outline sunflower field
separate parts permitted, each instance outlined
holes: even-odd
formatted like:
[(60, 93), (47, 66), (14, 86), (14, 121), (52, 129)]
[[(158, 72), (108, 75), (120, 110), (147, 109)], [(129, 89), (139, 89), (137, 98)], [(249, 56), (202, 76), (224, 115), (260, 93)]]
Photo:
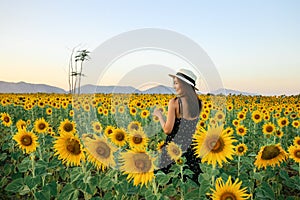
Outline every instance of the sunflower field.
[[(152, 113), (155, 108), (160, 109), (166, 117), (169, 100), (175, 95), (149, 94), (91, 94), (87, 95), (45, 94), (0, 94), (0, 139), (1, 145), (0, 164), (0, 199), (57, 199), (61, 200), (76, 199), (149, 199), (153, 200), (168, 199), (208, 199), (219, 200), (268, 199), (285, 200), (300, 199), (300, 96), (288, 96), (198, 95), (202, 102), (202, 108), (192, 141), (193, 153), (202, 161), (196, 164), (200, 166), (201, 172), (196, 181), (192, 179), (193, 172), (189, 167), (180, 146), (174, 142), (164, 145), (166, 137), (157, 118)], [(160, 153), (164, 147), (173, 162), (170, 172), (166, 174), (157, 167), (160, 161)]]

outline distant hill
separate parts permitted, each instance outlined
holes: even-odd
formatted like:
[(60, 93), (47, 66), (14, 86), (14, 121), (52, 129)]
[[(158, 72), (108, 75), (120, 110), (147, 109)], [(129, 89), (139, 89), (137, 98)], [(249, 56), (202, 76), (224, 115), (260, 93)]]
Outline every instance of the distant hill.
[(143, 94), (154, 94), (152, 93), (159, 94), (175, 94), (175, 89), (171, 87), (168, 87), (163, 85), (159, 85), (154, 87), (153, 87), (146, 90), (142, 91)]
[[(104, 94), (115, 93), (122, 93), (129, 94), (127, 93), (149, 94), (175, 94), (175, 91), (173, 87), (163, 86), (165, 85), (160, 85), (150, 88), (146, 90), (142, 91), (131, 86), (100, 86), (89, 84), (81, 87), (80, 91), (82, 95), (83, 94), (104, 93)], [(0, 81), (0, 93), (61, 93), (59, 94), (65, 93), (69, 93), (63, 89), (57, 87), (44, 84), (36, 84), (21, 82), (16, 83)], [(228, 94), (237, 95), (248, 95), (253, 96), (258, 94), (243, 92), (235, 90), (227, 89), (219, 89), (209, 93), (216, 95), (219, 94), (230, 95)], [(201, 91), (196, 93), (201, 94)]]
[(80, 93), (82, 94), (105, 93), (103, 94), (113, 93), (140, 93), (142, 92), (133, 87), (129, 86), (99, 86), (88, 84), (89, 85), (85, 85), (81, 87), (80, 88)]
[(0, 93), (66, 93), (66, 91), (62, 89), (57, 87), (51, 86), (44, 84), (36, 84), (21, 82), (16, 83), (0, 81)]
[(255, 96), (259, 94), (257, 94), (244, 92), (230, 89), (222, 88), (224, 89), (219, 89), (211, 92), (211, 94), (217, 95), (218, 94), (222, 94), (227, 95), (231, 94), (232, 95), (242, 95), (251, 96)]

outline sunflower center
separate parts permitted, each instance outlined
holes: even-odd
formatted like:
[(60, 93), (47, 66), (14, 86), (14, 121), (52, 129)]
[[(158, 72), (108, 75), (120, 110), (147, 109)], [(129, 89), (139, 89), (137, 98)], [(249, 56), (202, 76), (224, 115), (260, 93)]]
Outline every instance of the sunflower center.
[(273, 127), (271, 126), (267, 126), (266, 129), (266, 131), (270, 133), (273, 132)]
[(209, 148), (210, 150), (211, 148), (212, 152), (217, 153), (221, 152), (224, 148), (224, 142), (222, 138), (220, 138), (216, 140), (215, 141), (215, 137), (211, 142), (210, 140), (208, 144)]
[(30, 146), (32, 143), (32, 138), (28, 135), (24, 135), (21, 139), (21, 141), (22, 145), (26, 146)]
[(221, 115), (220, 113), (217, 117), (218, 119), (222, 119), (223, 117), (222, 113)]
[(96, 149), (97, 154), (101, 157), (104, 158), (108, 158), (110, 155), (110, 149), (108, 145), (106, 143), (102, 142), (98, 142), (98, 147)]
[(145, 172), (149, 172), (151, 168), (151, 162), (148, 156), (149, 155), (147, 155), (143, 153), (138, 153), (140, 154), (134, 155), (134, 158), (133, 156), (135, 166), (139, 171), (140, 172), (144, 173)]
[(300, 150), (297, 150), (294, 154), (295, 157), (300, 158)]
[(140, 127), (136, 124), (133, 124), (130, 126), (132, 130), (138, 130), (139, 128)]
[(174, 147), (173, 149), (172, 147), (172, 152), (177, 156), (181, 155), (180, 154), (180, 150), (179, 149)]
[(73, 129), (73, 125), (70, 123), (66, 123), (63, 127), (63, 129), (67, 132), (71, 132)]
[(41, 130), (45, 129), (46, 125), (44, 123), (40, 123), (38, 126), (39, 129)]
[(96, 130), (100, 130), (102, 128), (97, 124), (95, 127)]
[(5, 116), (3, 120), (4, 121), (7, 123), (11, 120), (10, 119), (8, 116)]
[(282, 125), (286, 125), (287, 121), (285, 120), (284, 119), (281, 123)]
[(244, 129), (242, 128), (240, 128), (239, 131), (239, 133), (244, 133)]
[(253, 117), (257, 120), (260, 119), (260, 115), (257, 114)]
[(117, 133), (115, 138), (117, 139), (115, 140), (122, 141), (123, 141), (125, 137), (125, 135), (123, 133), (119, 132), (120, 133)]
[(133, 136), (133, 142), (136, 144), (140, 144), (143, 140), (141, 136), (140, 135), (137, 135)]
[(280, 154), (280, 149), (276, 146), (274, 145), (270, 145), (272, 146), (266, 146), (263, 150), (262, 155), (262, 159), (266, 160), (270, 160), (276, 157)]
[(226, 193), (223, 193), (220, 199), (223, 200), (236, 200), (237, 198), (236, 197), (233, 193), (229, 192), (224, 192)]
[(69, 139), (68, 138), (66, 147), (69, 152), (75, 155), (79, 155), (81, 153), (80, 146), (79, 142), (76, 140)]
[(244, 148), (245, 147), (241, 146), (238, 148), (238, 152), (242, 153), (243, 151), (244, 153)]

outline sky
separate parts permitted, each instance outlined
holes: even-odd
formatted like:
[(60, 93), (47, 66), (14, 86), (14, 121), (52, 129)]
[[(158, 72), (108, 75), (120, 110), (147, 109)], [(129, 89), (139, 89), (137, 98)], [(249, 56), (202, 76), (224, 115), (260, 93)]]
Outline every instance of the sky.
[[(199, 45), (206, 53), (216, 67), (225, 88), (264, 95), (289, 95), (300, 94), (300, 11), (300, 1), (294, 0), (279, 1), (275, 0), (250, 0), (240, 1), (236, 0), (188, 1), (142, 1), (138, 0), (118, 1), (32, 1), (0, 0), (0, 81), (16, 82), (23, 81), (33, 83), (42, 83), (68, 89), (67, 73), (70, 55), (73, 48), (78, 46), (82, 49), (87, 49), (92, 52), (99, 46), (115, 36), (129, 31), (146, 28), (166, 29), (185, 36)], [(125, 67), (119, 64), (129, 59), (130, 55), (119, 60), (106, 73), (106, 77), (113, 77), (101, 80), (101, 85), (110, 85), (119, 83), (121, 78), (114, 76)], [(148, 76), (159, 77), (162, 83), (172, 86), (172, 82), (164, 82), (166, 74), (156, 73)], [(183, 66), (185, 62), (173, 56), (169, 63), (178, 63), (176, 67)], [(144, 52), (143, 56), (150, 58), (156, 58), (152, 53)], [(135, 59), (142, 59), (142, 55), (137, 52)], [(153, 63), (142, 63), (160, 65), (157, 61)], [(170, 55), (164, 55), (166, 60)], [(135, 76), (138, 81), (140, 76)]]

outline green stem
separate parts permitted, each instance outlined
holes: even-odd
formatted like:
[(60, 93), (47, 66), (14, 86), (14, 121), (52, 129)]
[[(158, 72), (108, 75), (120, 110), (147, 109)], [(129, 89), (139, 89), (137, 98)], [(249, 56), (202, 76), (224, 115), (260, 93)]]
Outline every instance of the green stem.
[[(181, 178), (180, 176), (181, 180), (182, 185), (183, 183), (183, 165), (180, 165), (180, 172)], [(181, 200), (184, 200), (184, 191), (181, 187), (180, 194), (181, 192)]]
[(156, 196), (157, 194), (157, 188), (156, 183), (154, 178), (152, 182), (153, 192)]
[(240, 156), (238, 156), (238, 178), (240, 175)]
[(297, 164), (299, 164), (298, 167), (298, 171), (300, 177), (300, 162)]
[(34, 179), (35, 177), (35, 156), (33, 154), (31, 155), (32, 167), (31, 165), (32, 169), (32, 175)]

